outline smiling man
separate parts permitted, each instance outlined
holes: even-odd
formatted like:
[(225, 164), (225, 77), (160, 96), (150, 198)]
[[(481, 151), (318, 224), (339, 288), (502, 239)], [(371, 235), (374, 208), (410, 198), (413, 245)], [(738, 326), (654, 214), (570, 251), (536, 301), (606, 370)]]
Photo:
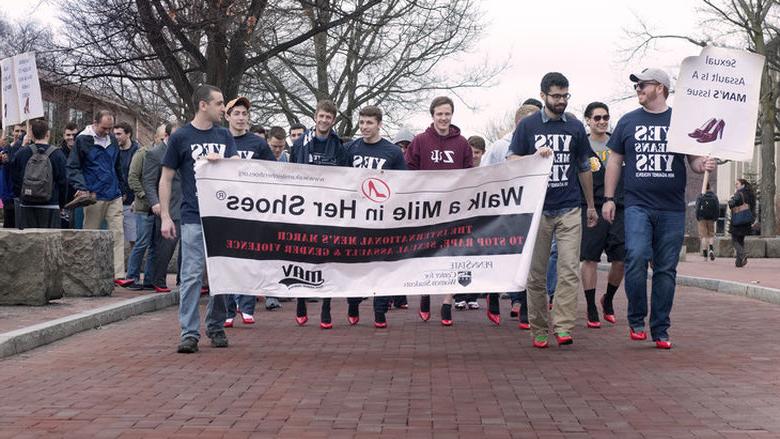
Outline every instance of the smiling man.
[[(451, 123), (454, 111), (454, 102), (448, 97), (440, 96), (433, 99), (429, 108), (432, 119), (431, 125), (422, 133), (415, 136), (405, 153), (407, 167), (411, 170), (438, 170), (461, 169), (473, 167), (473, 153), (470, 145), (462, 135), (460, 129)], [(453, 295), (447, 294), (444, 298), (441, 310), (441, 324), (450, 327), (453, 323), (452, 310)], [(421, 296), (419, 315), (423, 321), (428, 321), (430, 317), (430, 296)]]

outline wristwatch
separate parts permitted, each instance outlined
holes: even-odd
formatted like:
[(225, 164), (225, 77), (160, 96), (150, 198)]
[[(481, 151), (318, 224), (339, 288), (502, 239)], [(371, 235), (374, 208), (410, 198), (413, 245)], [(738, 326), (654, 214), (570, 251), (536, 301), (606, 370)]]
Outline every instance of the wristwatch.
[(614, 197), (604, 197), (604, 202), (606, 202), (610, 201), (614, 203)]

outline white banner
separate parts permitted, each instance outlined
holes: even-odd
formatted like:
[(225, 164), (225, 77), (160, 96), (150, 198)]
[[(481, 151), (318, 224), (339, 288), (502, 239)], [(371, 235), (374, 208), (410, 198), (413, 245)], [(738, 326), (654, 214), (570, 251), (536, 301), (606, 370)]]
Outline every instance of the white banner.
[(39, 79), (34, 51), (13, 56), (15, 74), (16, 88), (18, 96), (18, 106), (21, 120), (24, 121), (44, 116), (44, 111)]
[(707, 46), (699, 56), (684, 58), (677, 83), (671, 122), (668, 135), (668, 151), (703, 156), (741, 161), (750, 161), (753, 155), (759, 105), (761, 77), (765, 60), (763, 56), (745, 51)]
[(2, 127), (4, 128), (21, 122), (21, 117), (19, 112), (18, 99), (18, 95), (16, 89), (16, 82), (14, 78), (14, 69), (13, 58), (7, 58), (0, 61), (0, 78), (2, 90)]
[(393, 171), (305, 165), (248, 160), (224, 160), (213, 163), (197, 163), (197, 189), (207, 254), (210, 289), (215, 294), (233, 293), (282, 297), (330, 297), (501, 292), (519, 291), (525, 288), (552, 160), (532, 156), (491, 167), (449, 171)]

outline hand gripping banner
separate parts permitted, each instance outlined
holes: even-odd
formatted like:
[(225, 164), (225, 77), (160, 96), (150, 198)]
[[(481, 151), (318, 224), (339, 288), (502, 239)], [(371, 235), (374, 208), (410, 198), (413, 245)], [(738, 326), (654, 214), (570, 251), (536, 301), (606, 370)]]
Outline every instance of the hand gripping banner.
[(521, 291), (525, 287), (551, 165), (550, 159), (533, 156), (493, 166), (451, 171), (390, 171), (240, 160), (200, 161), (196, 167), (198, 197), (205, 241), (210, 288), (213, 294), (242, 294), (281, 297), (331, 297), (499, 292)]

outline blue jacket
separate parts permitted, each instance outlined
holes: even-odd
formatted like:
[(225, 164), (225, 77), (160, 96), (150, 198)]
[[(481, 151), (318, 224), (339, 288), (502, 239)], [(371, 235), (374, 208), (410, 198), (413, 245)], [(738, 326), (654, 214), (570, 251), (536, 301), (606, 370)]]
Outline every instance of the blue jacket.
[[(23, 203), (26, 205), (56, 205), (61, 208), (66, 204), (68, 188), (66, 170), (66, 159), (64, 154), (61, 149), (56, 149), (49, 157), (52, 167), (53, 187), (52, 196), (47, 202), (31, 203)], [(12, 163), (11, 169), (14, 197), (20, 198), (26, 167), (29, 160), (32, 156), (32, 149), (29, 147), (23, 147), (16, 153)], [(40, 152), (45, 152), (49, 145), (45, 144), (36, 144), (37, 148)]]
[(105, 148), (95, 144), (93, 136), (83, 132), (77, 136), (72, 150), (67, 162), (68, 180), (74, 189), (95, 192), (97, 200), (106, 201), (111, 201), (122, 196), (123, 179), (120, 161), (119, 147), (115, 137), (110, 135), (110, 145)]
[(4, 203), (11, 203), (14, 197), (13, 190), (13, 182), (11, 174), (11, 165), (16, 153), (18, 152), (21, 146), (23, 136), (13, 144), (1, 150), (6, 153), (8, 157), (8, 162), (0, 165), (0, 199)]
[(322, 165), (327, 166), (352, 166), (349, 162), (346, 149), (343, 145), (339, 136), (332, 129), (323, 145), (315, 136), (315, 130), (313, 128), (308, 130), (296, 141), (291, 149), (289, 161), (294, 163)]

